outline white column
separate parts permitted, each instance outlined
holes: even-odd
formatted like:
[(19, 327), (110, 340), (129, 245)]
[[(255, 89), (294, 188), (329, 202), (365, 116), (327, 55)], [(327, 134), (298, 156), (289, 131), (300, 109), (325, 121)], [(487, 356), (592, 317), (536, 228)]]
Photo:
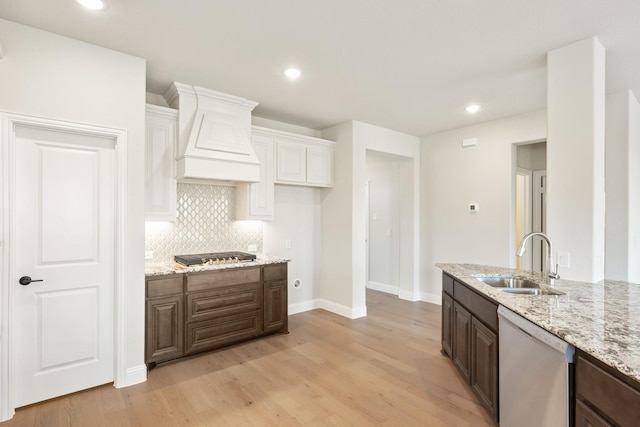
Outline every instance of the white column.
[(547, 230), (555, 245), (554, 260), (560, 254), (569, 254), (570, 268), (560, 268), (560, 275), (565, 279), (595, 282), (604, 279), (605, 222), (604, 164), (605, 104), (605, 51), (598, 39), (593, 37), (550, 52), (547, 57), (548, 77), (547, 113), (548, 117), (547, 170), (548, 177), (547, 212), (548, 225)]

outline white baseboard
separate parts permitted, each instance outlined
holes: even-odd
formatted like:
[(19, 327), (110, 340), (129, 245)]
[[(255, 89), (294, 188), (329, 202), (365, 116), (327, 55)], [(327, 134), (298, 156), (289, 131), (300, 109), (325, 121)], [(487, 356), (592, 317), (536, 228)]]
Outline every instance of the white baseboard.
[(350, 319), (354, 319), (367, 316), (367, 311), (366, 306), (354, 308), (349, 307), (323, 299), (316, 299), (288, 305), (289, 315), (295, 314), (320, 308)]
[(121, 388), (126, 387), (145, 382), (147, 379), (147, 366), (145, 364), (134, 367), (128, 368), (126, 370), (124, 383), (120, 384), (114, 384), (116, 388)]
[(304, 312), (313, 310), (319, 308), (318, 302), (317, 298), (313, 300), (303, 301), (298, 303), (290, 304), (288, 306), (288, 314), (291, 315)]
[(362, 317), (366, 317), (367, 313), (366, 306), (352, 308), (323, 299), (318, 299), (318, 307), (350, 319), (354, 319)]
[(367, 284), (367, 288), (370, 289), (395, 295), (399, 295), (399, 288), (396, 286), (394, 286), (383, 283), (372, 281), (368, 281)]
[(399, 298), (405, 300), (414, 302), (419, 301), (421, 300), (421, 296), (420, 293), (416, 292), (406, 291), (400, 290), (398, 294)]
[(437, 305), (441, 305), (442, 303), (442, 296), (441, 294), (421, 293), (420, 296), (420, 300), (425, 302), (432, 303)]

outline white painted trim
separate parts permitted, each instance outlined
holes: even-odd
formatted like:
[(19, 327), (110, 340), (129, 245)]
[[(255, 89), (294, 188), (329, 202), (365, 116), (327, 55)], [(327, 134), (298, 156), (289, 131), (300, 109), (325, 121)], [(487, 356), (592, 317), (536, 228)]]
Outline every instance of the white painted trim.
[(318, 308), (326, 310), (339, 315), (350, 319), (354, 319), (367, 316), (367, 310), (366, 306), (352, 308), (323, 299), (317, 299)]
[[(14, 273), (12, 231), (15, 221), (15, 214), (12, 209), (15, 191), (15, 126), (20, 125), (28, 127), (110, 138), (115, 140), (116, 186), (116, 204), (117, 208), (116, 221), (115, 251), (114, 322), (114, 383), (118, 386), (126, 383), (127, 374), (126, 363), (126, 340), (125, 327), (127, 252), (126, 238), (127, 194), (127, 130), (116, 129), (3, 112), (0, 112), (0, 136), (2, 145), (0, 153), (0, 175), (2, 179), (2, 196), (3, 206), (0, 212), (2, 222), (0, 241), (1, 253), (0, 264), (2, 272), (0, 279), (0, 309), (2, 324), (0, 331), (0, 421), (10, 419), (15, 412), (14, 389), (15, 380), (14, 371), (14, 303), (14, 288), (10, 283), (11, 277), (15, 277)], [(140, 374), (136, 375), (139, 383)]]
[(117, 385), (114, 381), (114, 386), (117, 388), (127, 387), (133, 385), (145, 382), (147, 379), (147, 367), (144, 363), (143, 365), (132, 367), (125, 370), (124, 380)]
[(420, 299), (421, 301), (430, 303), (438, 305), (442, 305), (442, 298), (441, 294), (437, 294), (425, 293), (424, 292), (420, 294)]
[(410, 291), (400, 290), (398, 296), (400, 299), (414, 302), (419, 301), (420, 301), (420, 293), (418, 292)]
[(309, 300), (296, 303), (288, 305), (288, 314), (291, 315), (300, 313), (313, 310), (319, 308), (319, 304), (317, 299)]
[(383, 283), (372, 281), (367, 281), (367, 289), (371, 289), (377, 291), (383, 292), (394, 295), (398, 296), (402, 292), (407, 292), (405, 291), (400, 291), (398, 286), (394, 286)]
[[(532, 231), (533, 199), (532, 190), (533, 192), (533, 171), (528, 169), (516, 167), (516, 182), (515, 186), (516, 192), (516, 204), (515, 208), (516, 216), (516, 229), (520, 224), (520, 236), (516, 231), (516, 238), (514, 242), (517, 248), (524, 236)], [(528, 242), (526, 256), (520, 257), (516, 257), (516, 268), (531, 270), (533, 263), (533, 252), (531, 249), (531, 242)], [(524, 177), (524, 187), (521, 195), (521, 205), (518, 207), (518, 177)], [(518, 209), (520, 206), (522, 217), (519, 225), (518, 223)]]
[(2, 185), (2, 207), (0, 211), (1, 230), (0, 241), (0, 322), (0, 422), (12, 418), (15, 412), (13, 389), (14, 380), (13, 357), (12, 349), (14, 348), (13, 341), (14, 322), (12, 306), (14, 288), (8, 285), (12, 272), (8, 271), (13, 263), (11, 251), (12, 237), (10, 225), (10, 220), (14, 215), (11, 207), (15, 205), (12, 199), (14, 192), (12, 186), (14, 181), (10, 179), (10, 170), (13, 164), (14, 153), (9, 143), (11, 136), (11, 126), (8, 117), (2, 113), (0, 125), (1, 130), (0, 165), (0, 174)]

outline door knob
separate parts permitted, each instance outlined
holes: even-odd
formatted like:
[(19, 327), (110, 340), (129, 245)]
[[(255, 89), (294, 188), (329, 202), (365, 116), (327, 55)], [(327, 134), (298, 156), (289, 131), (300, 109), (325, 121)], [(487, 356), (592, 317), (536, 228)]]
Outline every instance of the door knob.
[(28, 285), (33, 282), (43, 282), (43, 280), (34, 280), (29, 276), (24, 276), (19, 279), (19, 283), (24, 286)]

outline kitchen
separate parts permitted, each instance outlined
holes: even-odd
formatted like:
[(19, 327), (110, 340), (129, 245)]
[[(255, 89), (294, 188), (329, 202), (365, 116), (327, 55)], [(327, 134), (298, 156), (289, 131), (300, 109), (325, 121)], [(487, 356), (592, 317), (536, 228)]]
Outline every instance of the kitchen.
[[(276, 196), (283, 207), (300, 196), (306, 198), (309, 226), (300, 227), (308, 235), (317, 235), (313, 241), (299, 241), (283, 222), (265, 226), (265, 252), (289, 258), (300, 245), (311, 245), (315, 251), (302, 261), (312, 267), (290, 272), (290, 278), (301, 277), (304, 291), (306, 285), (314, 284), (314, 291), (292, 301), (312, 308), (316, 299), (326, 301), (326, 305), (348, 317), (365, 315), (364, 287), (353, 292), (338, 284), (346, 282), (364, 283), (363, 272), (350, 266), (361, 265), (364, 251), (359, 246), (365, 231), (353, 226), (362, 219), (360, 196), (347, 187), (360, 185), (366, 150), (389, 152), (415, 161), (408, 180), (413, 184), (414, 203), (408, 210), (413, 213), (408, 223), (414, 225), (414, 237), (404, 241), (413, 257), (405, 257), (402, 271), (409, 273), (400, 286), (410, 295), (426, 301), (440, 302), (440, 277), (434, 263), (439, 262), (469, 262), (507, 266), (515, 256), (515, 245), (508, 236), (510, 185), (508, 171), (480, 179), (483, 175), (477, 166), (483, 162), (509, 163), (510, 150), (505, 148), (509, 143), (546, 139), (545, 110), (539, 110), (463, 129), (421, 138), (358, 122), (334, 129), (326, 134), (350, 134), (356, 153), (351, 161), (348, 145), (336, 144), (336, 183), (342, 183), (326, 195), (310, 190), (276, 186)], [(144, 61), (104, 49), (73, 42), (3, 22), (3, 29), (11, 26), (11, 32), (0, 39), (6, 53), (2, 64), (23, 64), (11, 71), (2, 88), (3, 98), (2, 110), (83, 123), (95, 123), (128, 130), (128, 141), (144, 140), (145, 77)], [(137, 166), (143, 163), (144, 153), (141, 145), (131, 143), (128, 147), (127, 245), (128, 253), (144, 254), (143, 206), (144, 172)], [(144, 378), (145, 373), (142, 354), (143, 312), (131, 311), (123, 313), (122, 322), (128, 325), (122, 347), (122, 381), (131, 384)], [(435, 183), (446, 185), (439, 177), (443, 168), (467, 170), (468, 166), (474, 168), (475, 184), (486, 188), (434, 188)], [(143, 275), (143, 260), (129, 263), (126, 273), (129, 283), (139, 283)], [(127, 301), (131, 304), (142, 304), (145, 292), (139, 285), (127, 288)], [(37, 58), (33, 53), (42, 45), (49, 46), (57, 59), (54, 69), (47, 57)], [(459, 140), (476, 136), (479, 141), (478, 147), (461, 150)], [(473, 216), (466, 213), (466, 205), (478, 201), (481, 209)], [(324, 212), (339, 208), (340, 215), (334, 218)], [(343, 240), (351, 229), (355, 233), (352, 242)], [(461, 204), (463, 212), (443, 204), (443, 200), (452, 205)], [(292, 240), (291, 252), (284, 247), (284, 240)], [(350, 208), (344, 202), (351, 199), (359, 201)], [(87, 96), (100, 102), (86, 105)], [(480, 250), (478, 241), (489, 246)], [(355, 175), (344, 175), (352, 167)], [(448, 147), (445, 140), (455, 141)], [(491, 191), (490, 199), (483, 194)], [(432, 148), (419, 150), (426, 145)]]

